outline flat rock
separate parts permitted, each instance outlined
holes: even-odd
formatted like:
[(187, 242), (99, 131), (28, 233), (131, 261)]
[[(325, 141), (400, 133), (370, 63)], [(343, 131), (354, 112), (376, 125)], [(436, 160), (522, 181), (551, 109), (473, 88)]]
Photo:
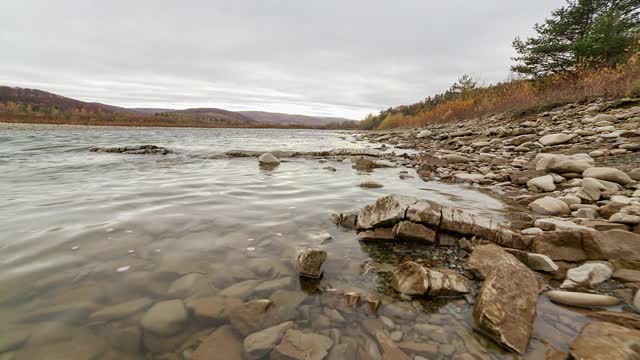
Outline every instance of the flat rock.
[(184, 298), (192, 296), (196, 296), (211, 295), (212, 289), (206, 276), (198, 273), (190, 273), (174, 281), (168, 289), (168, 296), (175, 298)]
[(613, 270), (610, 264), (602, 262), (588, 262), (580, 266), (568, 270), (565, 281), (559, 286), (564, 289), (570, 289), (583, 287), (586, 288), (591, 288), (596, 285), (609, 280), (613, 274)]
[(416, 263), (411, 261), (408, 261), (401, 264), (393, 271), (391, 284), (392, 288), (401, 293), (409, 295), (423, 295), (427, 293), (429, 286), (428, 274), (427, 269)]
[(541, 254), (531, 253), (527, 253), (527, 261), (526, 265), (531, 269), (535, 271), (553, 272), (558, 271), (559, 267), (552, 259), (545, 255)]
[(624, 282), (635, 282), (640, 283), (640, 272), (639, 270), (627, 269), (619, 269), (613, 273), (613, 278), (619, 281)]
[(185, 327), (188, 319), (188, 314), (182, 300), (170, 300), (157, 303), (144, 314), (141, 319), (141, 324), (144, 329), (160, 336), (170, 336), (176, 334)]
[(498, 342), (519, 353), (524, 353), (527, 349), (529, 341), (533, 328), (533, 324), (536, 314), (536, 306), (539, 288), (538, 282), (533, 272), (513, 256), (503, 251), (499, 255), (502, 260), (494, 262), (494, 267), (489, 272), (480, 289), (475, 303), (473, 312), (475, 324), (480, 330)]
[(570, 155), (556, 154), (543, 153), (537, 155), (534, 161), (536, 171), (537, 170), (543, 170), (547, 172), (552, 172), (560, 174), (567, 173), (576, 173), (580, 174), (588, 168), (595, 166), (595, 161), (587, 154), (582, 153)]
[(291, 319), (294, 314), (292, 311), (296, 309), (287, 309), (276, 305), (270, 300), (263, 299), (259, 300), (254, 300), (235, 307), (229, 313), (229, 319), (232, 326), (239, 334), (245, 336), (282, 323)]
[(527, 186), (543, 192), (548, 192), (555, 191), (556, 187), (553, 176), (549, 175), (538, 177), (532, 179), (527, 182)]
[(578, 135), (572, 134), (571, 135), (565, 134), (550, 134), (542, 137), (538, 140), (539, 143), (545, 146), (550, 146), (562, 144), (566, 143), (570, 141), (576, 137)]
[(554, 302), (570, 306), (583, 307), (604, 307), (619, 305), (619, 300), (612, 296), (588, 293), (554, 290), (544, 293)]
[(242, 305), (242, 300), (236, 298), (232, 298), (215, 295), (206, 297), (194, 299), (190, 299), (187, 303), (187, 308), (192, 312), (194, 317), (205, 322), (222, 322), (226, 320), (230, 311), (237, 306)]
[(328, 353), (334, 343), (330, 338), (323, 335), (312, 333), (305, 333), (292, 329), (288, 329), (280, 343), (275, 348), (271, 354), (271, 359), (278, 360), (322, 360)]
[(640, 234), (622, 230), (610, 230), (608, 231), (599, 231), (589, 232), (590, 236), (583, 238), (583, 247), (588, 254), (590, 259), (595, 260), (612, 260), (640, 261)]
[(251, 360), (256, 360), (261, 358), (270, 352), (280, 342), (286, 331), (294, 326), (293, 322), (290, 321), (271, 327), (250, 335), (244, 339), (243, 343), (246, 359)]
[(204, 338), (201, 343), (192, 354), (192, 360), (243, 360), (243, 346), (240, 340), (234, 333), (231, 327), (226, 325), (219, 328), (211, 334)]
[(593, 167), (585, 170), (581, 175), (585, 178), (593, 178), (612, 182), (617, 183), (621, 185), (625, 185), (630, 184), (634, 182), (628, 175), (620, 170), (614, 168), (606, 167)]
[(497, 266), (501, 266), (501, 264), (510, 262), (511, 258), (508, 256), (509, 254), (500, 247), (493, 244), (488, 244), (475, 247), (467, 263), (469, 267), (475, 276), (481, 279), (485, 279), (491, 270), (492, 270)]
[(415, 198), (399, 195), (392, 194), (378, 199), (375, 203), (364, 207), (360, 212), (357, 219), (357, 228), (363, 230), (379, 227), (392, 227), (397, 223), (404, 219), (407, 208), (417, 202)]
[(394, 226), (393, 231), (394, 237), (403, 240), (416, 241), (428, 243), (434, 243), (436, 239), (437, 233), (433, 230), (423, 225), (419, 224), (409, 221), (402, 221)]
[(89, 319), (92, 321), (109, 321), (123, 319), (148, 308), (153, 303), (151, 299), (147, 298), (141, 298), (106, 307), (90, 315)]
[(636, 359), (640, 357), (640, 330), (631, 329), (614, 324), (605, 322), (593, 322), (584, 327), (579, 335), (570, 346), (570, 351), (572, 358), (579, 360), (620, 359)]

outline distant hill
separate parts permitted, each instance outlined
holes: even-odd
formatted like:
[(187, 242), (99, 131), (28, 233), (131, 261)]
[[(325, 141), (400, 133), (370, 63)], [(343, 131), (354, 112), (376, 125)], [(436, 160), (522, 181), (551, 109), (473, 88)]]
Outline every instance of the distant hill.
[(347, 119), (281, 114), (255, 111), (237, 112), (214, 108), (196, 108), (181, 110), (158, 108), (127, 108), (108, 105), (95, 102), (86, 102), (35, 89), (29, 89), (16, 87), (0, 86), (0, 121), (7, 122), (97, 125), (128, 126), (208, 127), (298, 127), (353, 128), (358, 124)]
[(294, 124), (300, 125), (315, 126), (354, 121), (346, 118), (326, 117), (299, 115), (276, 113), (257, 111), (241, 111), (238, 113), (245, 115), (254, 120), (262, 123), (281, 124), (285, 124), (289, 125)]

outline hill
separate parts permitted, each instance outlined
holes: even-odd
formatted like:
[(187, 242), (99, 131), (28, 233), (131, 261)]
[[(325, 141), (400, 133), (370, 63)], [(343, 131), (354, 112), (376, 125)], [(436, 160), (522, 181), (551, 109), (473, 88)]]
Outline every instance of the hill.
[(346, 118), (327, 117), (323, 117), (300, 115), (254, 111), (240, 111), (239, 113), (247, 116), (255, 121), (263, 123), (292, 125), (292, 124), (312, 126), (317, 126), (354, 121)]

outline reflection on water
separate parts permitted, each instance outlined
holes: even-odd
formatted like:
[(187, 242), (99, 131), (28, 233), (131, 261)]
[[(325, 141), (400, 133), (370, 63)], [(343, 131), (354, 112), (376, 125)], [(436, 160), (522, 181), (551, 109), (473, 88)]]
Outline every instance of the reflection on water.
[[(383, 195), (396, 192), (501, 216), (502, 202), (467, 187), (420, 181), (418, 177), (399, 179), (400, 169), (380, 169), (370, 173), (354, 171), (348, 160), (291, 159), (272, 169), (259, 168), (255, 159), (205, 159), (197, 155), (223, 152), (230, 149), (311, 151), (364, 146), (353, 142), (349, 133), (297, 130), (151, 129), (31, 127), (17, 130), (3, 129), (0, 141), (0, 316), (0, 359), (49, 359), (190, 358), (200, 341), (215, 329), (230, 322), (229, 309), (249, 299), (271, 299), (280, 310), (278, 320), (293, 320), (296, 328), (328, 336), (334, 343), (333, 358), (375, 359), (379, 355), (373, 327), (380, 325), (405, 352), (431, 359), (448, 358), (458, 354), (498, 358), (511, 356), (472, 330), (469, 319), (471, 306), (463, 299), (412, 302), (400, 298), (388, 289), (388, 271), (406, 255), (434, 260), (433, 266), (457, 266), (441, 260), (455, 257), (455, 248), (432, 249), (404, 244), (359, 244), (351, 232), (336, 228), (330, 221), (330, 213), (357, 209)], [(575, 333), (581, 317), (548, 304), (535, 328), (539, 330), (531, 351), (539, 351), (544, 340), (562, 348)], [(157, 303), (177, 299), (189, 309), (178, 330), (159, 335), (140, 327), (145, 312)], [(297, 250), (309, 246), (320, 246), (329, 253), (322, 281), (301, 285), (292, 266)], [(90, 153), (89, 147), (139, 144), (157, 144), (177, 152), (166, 156)], [(375, 296), (384, 302), (378, 314), (345, 305), (340, 294), (348, 292)], [(367, 179), (384, 184), (381, 189), (363, 189), (357, 185)], [(235, 328), (235, 334), (241, 342), (244, 336)], [(350, 357), (341, 357), (339, 351), (346, 350)]]

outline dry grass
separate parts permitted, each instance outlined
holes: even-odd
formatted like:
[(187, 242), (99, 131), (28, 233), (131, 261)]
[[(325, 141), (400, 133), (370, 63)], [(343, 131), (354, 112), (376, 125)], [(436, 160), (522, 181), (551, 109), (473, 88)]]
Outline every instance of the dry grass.
[(455, 121), (481, 117), (502, 112), (522, 112), (574, 102), (578, 102), (598, 98), (617, 98), (627, 96), (640, 96), (640, 57), (637, 53), (626, 64), (613, 68), (604, 67), (600, 68), (581, 69), (570, 76), (556, 76), (534, 81), (528, 80), (517, 80), (472, 90), (460, 95), (453, 99), (437, 105), (431, 109), (412, 115), (405, 115), (401, 113), (389, 114), (382, 122), (378, 128), (411, 127), (421, 126), (432, 123)]

